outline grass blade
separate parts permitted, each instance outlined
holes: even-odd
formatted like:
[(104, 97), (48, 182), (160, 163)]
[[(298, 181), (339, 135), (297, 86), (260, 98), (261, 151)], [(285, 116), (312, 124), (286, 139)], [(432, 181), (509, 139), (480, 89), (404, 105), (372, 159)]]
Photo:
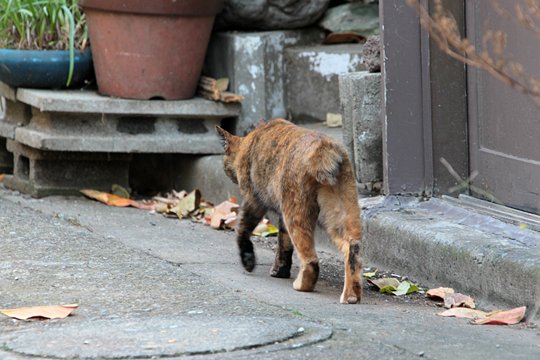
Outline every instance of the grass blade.
[(66, 83), (66, 87), (70, 85), (72, 79), (74, 67), (74, 46), (75, 28), (75, 24), (73, 16), (70, 9), (66, 6), (63, 6), (64, 14), (67, 18), (69, 22), (69, 54), (70, 62), (69, 67), (68, 78)]

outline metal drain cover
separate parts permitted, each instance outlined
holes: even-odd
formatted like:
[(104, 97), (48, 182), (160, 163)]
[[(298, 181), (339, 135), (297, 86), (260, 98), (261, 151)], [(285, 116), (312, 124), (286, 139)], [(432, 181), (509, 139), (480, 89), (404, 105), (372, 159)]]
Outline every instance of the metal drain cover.
[(0, 335), (0, 345), (5, 350), (32, 356), (67, 358), (124, 358), (162, 356), (178, 356), (226, 352), (264, 347), (281, 348), (299, 347), (328, 339), (332, 333), (330, 328), (315, 323), (293, 319), (249, 317), (178, 317), (176, 318), (120, 319), (86, 322), (50, 324), (46, 327), (34, 322), (30, 328)]

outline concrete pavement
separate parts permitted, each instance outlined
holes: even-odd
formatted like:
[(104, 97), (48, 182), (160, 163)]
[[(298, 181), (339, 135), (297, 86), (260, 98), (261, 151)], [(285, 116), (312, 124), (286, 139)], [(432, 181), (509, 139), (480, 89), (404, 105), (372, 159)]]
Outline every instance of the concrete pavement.
[(253, 274), (246, 274), (239, 264), (233, 233), (213, 230), (201, 224), (167, 218), (133, 208), (112, 208), (87, 199), (54, 197), (37, 200), (0, 189), (0, 308), (73, 303), (81, 304), (73, 316), (60, 320), (26, 322), (0, 317), (0, 358), (5, 360), (73, 358), (105, 359), (110, 358), (174, 358), (190, 355), (196, 358), (321, 359), (370, 359), (382, 357), (393, 359), (427, 358), (438, 359), (519, 358), (528, 359), (540, 356), (540, 330), (532, 323), (510, 327), (500, 326), (472, 326), (465, 320), (438, 317), (439, 308), (419, 297), (393, 298), (365, 288), (364, 304), (347, 306), (339, 304), (341, 277), (340, 261), (329, 250), (321, 253), (322, 278), (315, 293), (299, 293), (292, 290), (292, 279), (275, 279), (268, 276), (273, 256), (271, 249), (273, 239), (255, 241), (258, 266)]

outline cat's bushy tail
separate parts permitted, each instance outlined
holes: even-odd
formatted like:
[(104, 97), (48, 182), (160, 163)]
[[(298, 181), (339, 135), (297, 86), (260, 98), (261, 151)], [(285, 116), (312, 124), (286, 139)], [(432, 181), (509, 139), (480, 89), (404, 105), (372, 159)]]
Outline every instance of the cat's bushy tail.
[(315, 178), (318, 183), (325, 185), (334, 185), (337, 183), (337, 179), (346, 156), (341, 148), (335, 144), (329, 141), (324, 141), (318, 145), (311, 155), (310, 160), (309, 173)]

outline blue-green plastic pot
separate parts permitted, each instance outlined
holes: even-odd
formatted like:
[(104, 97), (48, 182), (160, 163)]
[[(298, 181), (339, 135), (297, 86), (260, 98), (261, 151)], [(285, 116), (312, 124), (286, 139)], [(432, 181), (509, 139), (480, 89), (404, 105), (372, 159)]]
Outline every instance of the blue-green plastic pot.
[[(54, 89), (65, 88), (68, 78), (70, 60), (69, 59), (69, 51), (55, 50), (28, 50), (0, 49), (0, 81), (13, 87), (42, 88), (47, 88)], [(74, 71), (71, 82), (69, 87), (79, 87), (84, 84), (85, 80), (90, 80), (94, 78), (91, 52), (88, 47), (84, 52), (75, 51)]]

